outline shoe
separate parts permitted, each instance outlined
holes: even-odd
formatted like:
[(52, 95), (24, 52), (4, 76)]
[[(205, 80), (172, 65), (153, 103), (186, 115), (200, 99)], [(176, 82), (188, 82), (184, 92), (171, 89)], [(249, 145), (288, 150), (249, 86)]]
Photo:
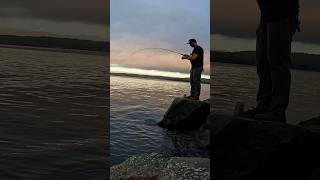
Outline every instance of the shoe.
[(265, 113), (268, 111), (266, 110), (257, 108), (254, 108), (247, 110), (240, 113), (239, 116), (248, 118), (252, 118), (251, 119), (255, 117), (256, 114), (260, 114)]
[(199, 100), (199, 97), (192, 97), (188, 98), (191, 100)]
[(257, 114), (254, 116), (254, 119), (268, 121), (277, 122), (281, 122), (285, 123), (286, 121), (286, 117), (285, 112), (278, 112), (274, 111), (272, 112)]
[(186, 99), (193, 100), (199, 100), (199, 97), (187, 96), (185, 96)]
[(199, 100), (199, 97), (193, 97), (190, 99), (195, 100)]

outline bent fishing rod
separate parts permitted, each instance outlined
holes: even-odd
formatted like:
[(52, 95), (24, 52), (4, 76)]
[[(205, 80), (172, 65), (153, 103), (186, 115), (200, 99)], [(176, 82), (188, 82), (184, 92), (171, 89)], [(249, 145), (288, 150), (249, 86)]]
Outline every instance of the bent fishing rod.
[(134, 52), (133, 54), (134, 54), (141, 51), (148, 50), (161, 50), (173, 53), (178, 54), (184, 56), (182, 55), (186, 55), (184, 54), (173, 50), (162, 48), (142, 48), (144, 49), (140, 49)]

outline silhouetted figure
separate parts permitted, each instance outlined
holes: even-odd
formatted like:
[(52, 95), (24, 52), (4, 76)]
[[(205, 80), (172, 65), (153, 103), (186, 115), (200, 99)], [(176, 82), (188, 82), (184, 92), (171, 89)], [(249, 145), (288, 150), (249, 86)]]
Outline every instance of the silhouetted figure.
[(191, 89), (190, 96), (187, 97), (187, 98), (195, 100), (199, 100), (201, 89), (201, 75), (203, 71), (203, 62), (204, 50), (198, 45), (196, 40), (194, 39), (190, 39), (188, 43), (190, 46), (194, 48), (192, 53), (190, 54), (192, 55), (184, 55), (183, 54), (182, 59), (186, 59), (190, 60), (191, 64), (190, 77), (190, 81)]
[(257, 97), (257, 105), (255, 109), (247, 111), (249, 115), (257, 119), (286, 122), (286, 117), (285, 112), (288, 106), (289, 100), (291, 77), (290, 67), (291, 63), (291, 48), (292, 38), (297, 29), (299, 32), (299, 22), (298, 18), (299, 10), (299, 4), (298, 0), (257, 0), (261, 11), (261, 17), (260, 24), (255, 35), (257, 36), (256, 45), (257, 73), (259, 77), (260, 81)]

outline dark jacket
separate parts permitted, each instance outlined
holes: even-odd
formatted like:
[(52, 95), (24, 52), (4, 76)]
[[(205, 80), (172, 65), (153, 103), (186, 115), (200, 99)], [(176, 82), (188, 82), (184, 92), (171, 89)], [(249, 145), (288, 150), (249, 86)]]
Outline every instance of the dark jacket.
[(269, 22), (294, 16), (298, 16), (299, 10), (299, 0), (257, 0), (259, 6), (261, 11), (261, 21), (264, 22)]

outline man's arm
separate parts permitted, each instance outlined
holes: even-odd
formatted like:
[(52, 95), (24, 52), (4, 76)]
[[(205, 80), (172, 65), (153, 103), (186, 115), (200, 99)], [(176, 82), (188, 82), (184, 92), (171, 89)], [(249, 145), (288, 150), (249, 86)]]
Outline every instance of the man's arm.
[(193, 53), (190, 57), (190, 55), (184, 55), (183, 54), (182, 59), (187, 59), (191, 61), (192, 61), (196, 60), (199, 56), (199, 54), (197, 54)]

